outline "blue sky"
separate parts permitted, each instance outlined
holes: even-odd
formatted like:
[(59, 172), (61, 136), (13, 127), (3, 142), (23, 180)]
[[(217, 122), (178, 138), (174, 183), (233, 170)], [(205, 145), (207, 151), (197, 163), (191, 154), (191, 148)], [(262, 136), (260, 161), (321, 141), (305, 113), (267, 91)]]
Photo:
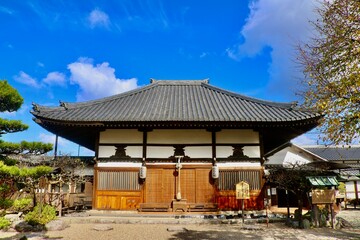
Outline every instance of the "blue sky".
[[(32, 102), (53, 107), (59, 105), (59, 101), (74, 102), (95, 99), (119, 93), (149, 84), (150, 78), (161, 79), (202, 79), (209, 78), (212, 85), (249, 96), (272, 101), (288, 102), (300, 99), (296, 94), (302, 74), (300, 69), (295, 62), (296, 56), (295, 45), (300, 42), (306, 42), (312, 34), (309, 20), (315, 20), (314, 7), (318, 4), (316, 0), (259, 0), (249, 1), (241, 0), (204, 1), (182, 0), (130, 0), (94, 1), (84, 0), (72, 1), (50, 0), (45, 1), (17, 0), (10, 1), (0, 0), (0, 79), (5, 79), (20, 92), (25, 101), (21, 109), (15, 113), (1, 113), (0, 117), (21, 120), (30, 126), (29, 130), (20, 133), (3, 135), (2, 138), (8, 141), (41, 141), (54, 143), (54, 136), (34, 123), (30, 113)], [(60, 138), (59, 151), (63, 154), (78, 155), (78, 146)], [(299, 144), (315, 144), (317, 137), (315, 133), (299, 137), (295, 142)], [(80, 148), (80, 155), (90, 154), (86, 149)]]

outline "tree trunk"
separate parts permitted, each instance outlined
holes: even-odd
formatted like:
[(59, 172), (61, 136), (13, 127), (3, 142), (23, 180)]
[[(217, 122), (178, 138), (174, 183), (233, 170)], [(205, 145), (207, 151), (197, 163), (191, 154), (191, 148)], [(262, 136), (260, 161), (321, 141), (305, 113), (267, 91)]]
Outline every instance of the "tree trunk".
[(36, 194), (35, 187), (31, 186), (30, 189), (31, 192), (32, 190), (33, 200), (33, 207), (35, 207), (37, 203), (36, 196)]
[(302, 224), (302, 212), (303, 204), (303, 200), (302, 196), (303, 196), (301, 192), (299, 192), (297, 193), (298, 201), (298, 219), (299, 223), (298, 227), (301, 228)]

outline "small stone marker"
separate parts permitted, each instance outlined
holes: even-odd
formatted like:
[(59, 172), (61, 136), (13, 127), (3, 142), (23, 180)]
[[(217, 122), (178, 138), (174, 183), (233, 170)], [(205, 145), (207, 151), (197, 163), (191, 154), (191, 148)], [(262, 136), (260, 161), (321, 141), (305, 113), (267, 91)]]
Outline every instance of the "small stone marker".
[(113, 227), (111, 227), (107, 225), (101, 225), (103, 224), (99, 225), (101, 224), (97, 225), (96, 225), (92, 227), (93, 230), (100, 231), (106, 231), (113, 230)]
[(70, 226), (65, 222), (61, 220), (54, 220), (52, 221), (51, 221), (45, 225), (46, 230), (49, 231), (58, 231), (63, 230), (68, 227)]
[(187, 229), (183, 227), (173, 226), (169, 227), (167, 229), (168, 232), (176, 232), (183, 231), (187, 231)]
[(254, 230), (252, 231), (264, 230), (262, 227), (254, 225), (243, 225), (241, 228), (241, 229), (246, 230)]

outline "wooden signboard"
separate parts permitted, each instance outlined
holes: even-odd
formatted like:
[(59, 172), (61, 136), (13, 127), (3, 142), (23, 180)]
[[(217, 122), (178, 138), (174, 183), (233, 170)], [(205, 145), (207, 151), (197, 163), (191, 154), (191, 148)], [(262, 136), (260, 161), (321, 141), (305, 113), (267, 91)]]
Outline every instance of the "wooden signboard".
[(250, 199), (250, 187), (248, 183), (244, 181), (242, 181), (236, 184), (236, 199)]
[(41, 178), (40, 176), (39, 183), (39, 187), (40, 189), (44, 189), (47, 185), (47, 179), (46, 178), (42, 176)]
[(335, 190), (333, 189), (314, 189), (316, 190), (312, 190), (312, 203), (315, 204), (319, 204), (334, 203), (335, 199)]

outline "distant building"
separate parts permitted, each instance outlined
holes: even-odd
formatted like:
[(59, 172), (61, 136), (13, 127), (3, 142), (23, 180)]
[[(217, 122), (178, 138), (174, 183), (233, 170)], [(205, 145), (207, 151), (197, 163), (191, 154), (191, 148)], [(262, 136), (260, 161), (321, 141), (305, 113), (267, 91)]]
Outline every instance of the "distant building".
[[(283, 167), (303, 167), (307, 167), (311, 170), (320, 169), (318, 170), (332, 171), (335, 167), (335, 169), (339, 166), (334, 166), (332, 162), (330, 162), (326, 159), (302, 147), (289, 142), (270, 152), (266, 156), (267, 160), (264, 164), (265, 168), (265, 172), (272, 168)], [(287, 207), (288, 205), (291, 207), (298, 207), (298, 199), (296, 195), (290, 191), (287, 192), (283, 189), (276, 188), (278, 187), (270, 183), (270, 187), (268, 196), (271, 200), (271, 205), (276, 205), (279, 207)], [(329, 188), (333, 186), (337, 186), (338, 182), (336, 180), (336, 174), (334, 173), (330, 176), (314, 176), (310, 177), (316, 181), (310, 181), (309, 183), (313, 184), (314, 189), (318, 187), (325, 187)], [(304, 196), (303, 203), (304, 201), (305, 206), (310, 207), (312, 202), (309, 202), (307, 197)]]
[(333, 163), (341, 164), (345, 164), (351, 168), (342, 169), (338, 170), (344, 181), (346, 185), (346, 194), (347, 199), (359, 199), (360, 193), (360, 145), (353, 145), (351, 146), (344, 146), (346, 147), (338, 146), (305, 146), (304, 148), (309, 151)]
[(93, 208), (125, 210), (134, 209), (153, 211), (198, 211), (239, 209), (235, 186), (239, 181), (246, 181), (250, 186), (250, 199), (245, 201), (245, 209), (260, 209), (264, 207), (265, 188), (263, 179), (265, 155), (294, 138), (312, 129), (318, 125), (321, 115), (317, 113), (299, 108), (294, 103), (286, 104), (259, 100), (218, 88), (209, 84), (208, 80), (182, 81), (152, 80), (151, 84), (128, 92), (97, 100), (80, 103), (61, 103), (59, 107), (47, 107), (34, 104), (32, 114), (39, 125), (51, 132), (95, 151)]

